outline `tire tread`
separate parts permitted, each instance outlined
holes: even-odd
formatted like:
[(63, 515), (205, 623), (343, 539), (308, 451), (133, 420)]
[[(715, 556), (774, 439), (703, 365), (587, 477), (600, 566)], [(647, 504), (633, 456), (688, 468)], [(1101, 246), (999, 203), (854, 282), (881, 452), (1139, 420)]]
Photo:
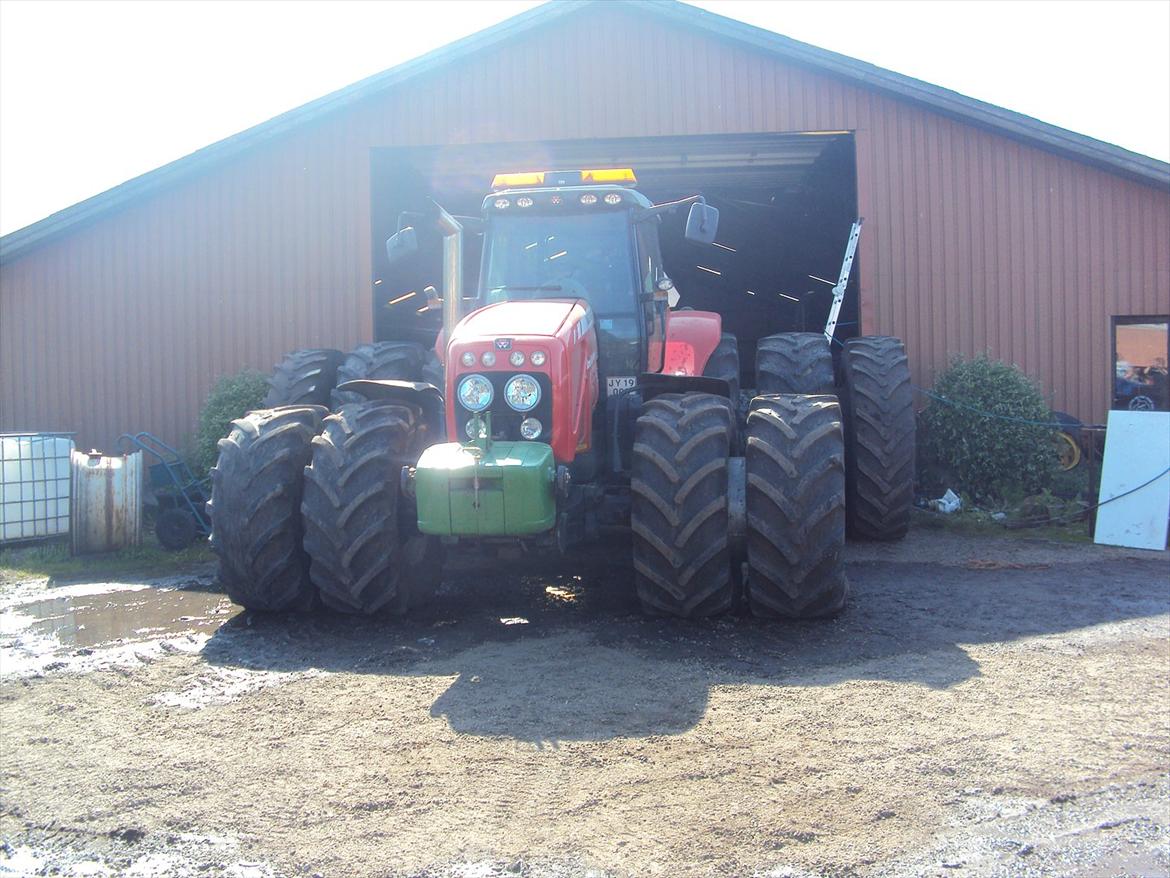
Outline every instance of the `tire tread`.
[(636, 424), (631, 483), (631, 520), (636, 590), (644, 611), (651, 615), (694, 617), (715, 615), (730, 608), (734, 598), (728, 539), (727, 464), (732, 438), (732, 411), (724, 398), (705, 393), (664, 394), (646, 402)]
[(844, 570), (845, 507), (844, 444), (840, 406), (832, 395), (771, 395), (755, 397), (748, 418), (746, 461), (747, 484), (746, 501), (747, 520), (748, 600), (753, 614), (764, 617), (811, 618), (832, 615), (842, 610), (849, 590)]
[(894, 337), (872, 336), (851, 339), (845, 342), (841, 361), (842, 379), (841, 396), (846, 424), (846, 485), (848, 530), (851, 536), (861, 539), (887, 541), (902, 539), (908, 531), (913, 501), (916, 429), (912, 387), (908, 361), (902, 342)]
[(276, 366), (268, 379), (269, 389), (263, 404), (267, 409), (293, 405), (312, 405), (329, 406), (330, 395), (336, 383), (338, 368), (344, 356), (340, 351), (330, 349), (304, 349), (290, 352)]
[(824, 333), (791, 332), (766, 336), (758, 341), (756, 356), (756, 386), (758, 394), (825, 394), (834, 392), (832, 355)]
[(310, 560), (310, 576), (325, 604), (337, 611), (369, 615), (385, 609), (401, 612), (406, 610), (403, 583), (402, 543), (399, 533), (399, 462), (406, 456), (416, 439), (419, 423), (416, 409), (382, 400), (346, 404), (324, 419), (322, 433), (313, 440), (311, 462), (304, 468), (305, 488), (302, 507), (305, 531), (304, 544)]
[(252, 412), (233, 422), (230, 434), (219, 442), (219, 457), (211, 472), (212, 496), (206, 508), (212, 524), (211, 544), (219, 562), (218, 579), (232, 600), (248, 609), (274, 611), (308, 608), (313, 602), (314, 590), (308, 575), (308, 561), (302, 546), (301, 498), (303, 469), (310, 457), (311, 443), (327, 411), (321, 406), (293, 406)]

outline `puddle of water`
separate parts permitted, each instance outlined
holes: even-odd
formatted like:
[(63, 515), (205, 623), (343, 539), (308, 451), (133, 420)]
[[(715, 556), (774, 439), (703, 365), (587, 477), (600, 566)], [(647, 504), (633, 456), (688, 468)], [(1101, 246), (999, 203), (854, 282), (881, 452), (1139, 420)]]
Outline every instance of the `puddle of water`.
[(221, 594), (187, 590), (165, 590), (146, 588), (91, 595), (67, 595), (42, 599), (13, 608), (7, 612), (0, 633), (10, 634), (20, 630), (54, 639), (63, 647), (90, 648), (127, 640), (143, 640), (192, 633), (210, 633), (241, 610)]
[(90, 670), (127, 660), (176, 651), (197, 651), (222, 624), (242, 610), (221, 594), (191, 589), (166, 588), (137, 583), (90, 583), (27, 593), (0, 610), (0, 675), (21, 675), (57, 669)]

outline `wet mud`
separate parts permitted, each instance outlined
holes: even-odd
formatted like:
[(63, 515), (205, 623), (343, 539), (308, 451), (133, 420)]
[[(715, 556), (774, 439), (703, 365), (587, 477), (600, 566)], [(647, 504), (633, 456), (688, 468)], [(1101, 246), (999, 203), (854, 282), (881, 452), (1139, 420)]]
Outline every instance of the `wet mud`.
[(131, 583), (18, 583), (0, 592), (0, 715), (6, 758), (0, 772), (0, 876), (24, 874), (463, 876), (786, 875), (1157, 875), (1170, 870), (1170, 832), (1163, 805), (1170, 792), (1170, 562), (1164, 554), (1135, 555), (1033, 542), (916, 537), (901, 546), (850, 547), (851, 604), (842, 616), (823, 622), (778, 624), (738, 614), (694, 622), (645, 618), (632, 592), (628, 566), (607, 558), (476, 560), (449, 565), (437, 598), (406, 618), (252, 614), (230, 604), (207, 574)]

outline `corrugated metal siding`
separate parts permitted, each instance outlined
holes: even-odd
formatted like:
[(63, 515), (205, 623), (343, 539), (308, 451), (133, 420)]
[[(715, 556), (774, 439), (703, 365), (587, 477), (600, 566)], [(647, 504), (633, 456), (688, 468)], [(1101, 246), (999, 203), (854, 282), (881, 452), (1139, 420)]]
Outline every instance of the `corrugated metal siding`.
[(861, 246), (863, 329), (905, 337), (920, 384), (952, 354), (984, 351), (1017, 363), (1043, 383), (1055, 406), (1087, 419), (1102, 419), (1110, 397), (1109, 316), (1170, 312), (1170, 194), (1042, 151), (905, 102), (614, 5), (589, 9), (510, 46), (467, 60), (295, 133), (6, 264), (0, 276), (0, 429), (79, 430), (79, 445), (107, 444), (124, 429), (150, 429), (175, 442), (188, 436), (201, 401), (215, 378), (248, 365), (265, 370), (288, 348), (316, 345), (346, 347), (371, 337), (369, 150), (374, 147), (747, 132), (856, 131), (860, 210), (867, 220)]

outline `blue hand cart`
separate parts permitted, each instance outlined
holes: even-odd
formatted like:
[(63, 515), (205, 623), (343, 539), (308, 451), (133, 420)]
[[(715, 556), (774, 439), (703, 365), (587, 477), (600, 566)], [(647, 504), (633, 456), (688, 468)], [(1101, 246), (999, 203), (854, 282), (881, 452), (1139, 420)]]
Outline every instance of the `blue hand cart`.
[(176, 551), (186, 548), (198, 537), (208, 537), (212, 527), (204, 505), (210, 497), (210, 480), (197, 478), (179, 452), (153, 434), (144, 431), (133, 434), (127, 433), (119, 437), (118, 444), (125, 451), (141, 451), (147, 459), (155, 460), (147, 469), (149, 486), (158, 503), (155, 531), (159, 543), (165, 548)]

